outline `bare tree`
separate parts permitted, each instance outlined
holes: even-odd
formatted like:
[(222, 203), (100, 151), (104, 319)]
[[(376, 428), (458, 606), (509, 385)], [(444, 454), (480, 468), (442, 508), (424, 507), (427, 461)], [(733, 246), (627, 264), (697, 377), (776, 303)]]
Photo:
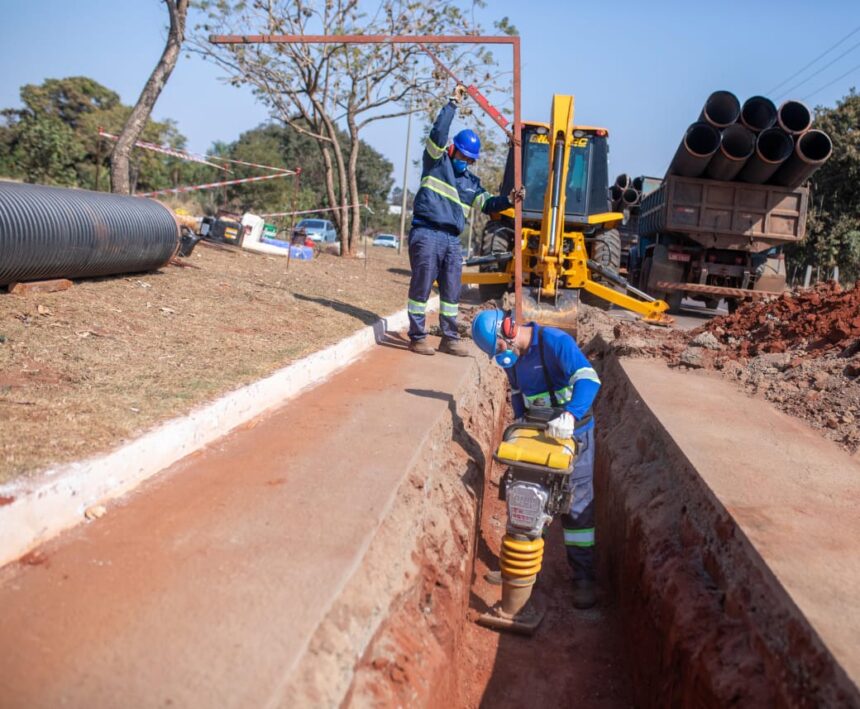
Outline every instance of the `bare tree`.
[[(201, 8), (208, 13), (208, 21), (199, 27), (190, 41), (196, 50), (222, 67), (234, 85), (250, 84), (279, 120), (316, 140), (326, 168), (326, 196), (341, 237), (344, 254), (354, 254), (360, 241), (360, 200), (358, 176), (361, 131), (372, 122), (407, 115), (409, 94), (413, 94), (413, 111), (426, 110), (433, 101), (437, 107), (442, 85), (452, 89), (450, 78), (439, 76), (418, 46), (409, 44), (342, 45), (326, 44), (262, 44), (210, 45), (207, 33), (216, 27), (219, 33), (307, 35), (358, 34), (418, 35), (431, 34), (481, 34), (481, 29), (472, 16), (475, 7), (482, 6), (481, 0), (380, 0), (371, 14), (365, 12), (367, 5), (356, 0), (257, 0), (253, 2), (201, 2)], [(437, 48), (447, 65), (467, 76), (492, 83), (499, 78), (491, 52), (480, 45), (454, 45)], [(416, 71), (416, 65), (423, 63), (427, 71)]]
[(131, 190), (130, 182), (129, 155), (134, 144), (140, 136), (158, 98), (177, 62), (185, 35), (185, 27), (189, 4), (189, 0), (164, 0), (168, 10), (170, 23), (165, 48), (158, 63), (150, 76), (128, 118), (111, 155), (111, 184), (113, 193), (129, 194)]

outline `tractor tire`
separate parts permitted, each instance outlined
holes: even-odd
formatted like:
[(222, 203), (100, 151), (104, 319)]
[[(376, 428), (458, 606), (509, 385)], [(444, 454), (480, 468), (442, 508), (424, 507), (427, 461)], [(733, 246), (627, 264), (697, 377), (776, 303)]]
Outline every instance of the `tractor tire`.
[[(493, 253), (502, 253), (511, 251), (513, 244), (513, 229), (500, 221), (487, 221), (481, 237), (480, 255), (489, 255)], [(508, 290), (508, 284), (479, 284), (478, 288), (481, 301), (500, 300)], [(483, 273), (499, 272), (499, 264), (487, 264), (479, 267), (479, 271)]]
[[(613, 228), (601, 234), (598, 241), (593, 242), (590, 258), (602, 266), (617, 273), (619, 272), (621, 263), (621, 238), (619, 232)], [(595, 295), (583, 290), (581, 294), (581, 302), (605, 310), (609, 310), (613, 304)], [(594, 281), (610, 287), (614, 287), (614, 285), (595, 272), (592, 277)]]

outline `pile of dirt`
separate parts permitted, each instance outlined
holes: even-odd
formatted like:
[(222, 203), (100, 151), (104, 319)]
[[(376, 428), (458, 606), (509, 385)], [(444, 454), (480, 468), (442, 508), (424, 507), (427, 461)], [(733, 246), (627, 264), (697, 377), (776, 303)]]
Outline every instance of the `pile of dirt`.
[(748, 304), (729, 316), (718, 318), (705, 326), (704, 330), (713, 334), (721, 343), (732, 346), (742, 358), (768, 353), (794, 352), (797, 356), (807, 357), (845, 350), (860, 338), (860, 289), (842, 290), (837, 283), (825, 283), (811, 290), (784, 294), (775, 299)]
[(55, 465), (101, 453), (155, 425), (332, 344), (387, 315), (405, 307), (410, 272), (408, 257), (384, 248), (369, 248), (369, 259), (342, 258), (324, 253), (310, 261), (288, 261), (284, 258), (200, 243), (182, 268), (171, 264), (157, 272), (78, 281), (70, 291), (19, 296), (0, 292), (0, 448), (0, 483)]
[(784, 412), (802, 419), (853, 454), (860, 447), (860, 289), (841, 290), (836, 284), (823, 284), (815, 289), (785, 294), (773, 299), (746, 304), (730, 315), (715, 318), (704, 326), (688, 332), (650, 328), (639, 322), (622, 322), (615, 325), (611, 347), (619, 356), (662, 358), (672, 367), (716, 372), (741, 386), (747, 393), (765, 397)]

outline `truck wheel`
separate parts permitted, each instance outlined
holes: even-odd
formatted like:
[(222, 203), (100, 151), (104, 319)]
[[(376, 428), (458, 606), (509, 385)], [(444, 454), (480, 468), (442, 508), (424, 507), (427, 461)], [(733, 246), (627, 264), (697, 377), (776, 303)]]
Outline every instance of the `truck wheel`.
[(668, 291), (665, 295), (665, 300), (669, 307), (669, 313), (674, 314), (679, 314), (681, 311), (681, 305), (684, 297), (684, 293), (680, 291)]
[[(487, 255), (512, 251), (514, 231), (507, 225), (500, 221), (489, 221), (484, 228), (481, 239), (480, 255)], [(508, 290), (508, 284), (479, 284), (478, 288), (481, 301), (501, 299)], [(487, 264), (479, 267), (479, 272), (486, 273), (493, 273), (501, 271), (498, 264)]]
[[(617, 229), (610, 229), (601, 234), (593, 244), (590, 258), (605, 268), (608, 268), (616, 273), (619, 271), (621, 263), (621, 238)], [(601, 277), (596, 273), (593, 280), (601, 281)]]
[(648, 281), (650, 274), (652, 262), (652, 257), (647, 255), (642, 265), (639, 275), (637, 287), (650, 295), (654, 295), (648, 290)]
[[(618, 230), (610, 229), (599, 235), (599, 240), (593, 242), (590, 258), (602, 266), (616, 273), (620, 271), (621, 257), (621, 238)], [(610, 309), (612, 304), (602, 298), (583, 290), (581, 294), (581, 302), (605, 310)], [(591, 277), (594, 281), (612, 288), (614, 285), (595, 272)]]

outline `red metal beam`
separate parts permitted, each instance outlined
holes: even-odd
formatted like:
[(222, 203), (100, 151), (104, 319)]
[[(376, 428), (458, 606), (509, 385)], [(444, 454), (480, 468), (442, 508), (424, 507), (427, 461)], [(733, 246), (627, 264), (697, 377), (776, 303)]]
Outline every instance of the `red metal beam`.
[[(513, 50), (513, 81), (514, 121), (513, 136), (514, 158), (514, 184), (517, 195), (515, 201), (515, 237), (514, 252), (515, 274), (515, 316), (517, 321), (522, 321), (522, 250), (521, 245), (522, 223), (522, 171), (520, 143), (521, 128), (520, 36), (397, 35), (210, 35), (209, 41), (214, 44), (248, 44), (269, 43), (326, 44), (475, 44), (510, 45)], [(487, 111), (491, 118), (497, 122), (497, 117)], [(482, 103), (478, 102), (484, 111), (488, 110)]]

